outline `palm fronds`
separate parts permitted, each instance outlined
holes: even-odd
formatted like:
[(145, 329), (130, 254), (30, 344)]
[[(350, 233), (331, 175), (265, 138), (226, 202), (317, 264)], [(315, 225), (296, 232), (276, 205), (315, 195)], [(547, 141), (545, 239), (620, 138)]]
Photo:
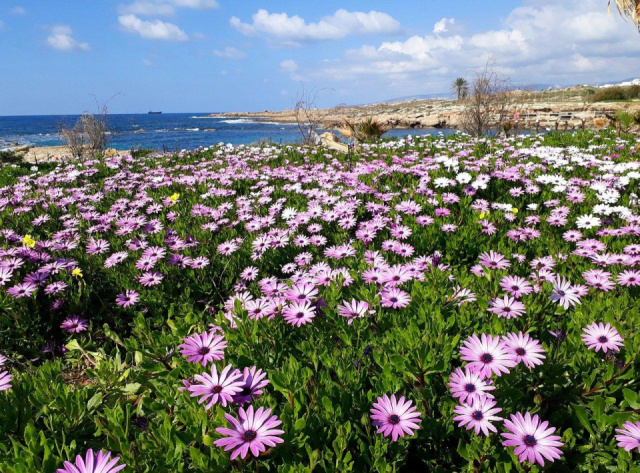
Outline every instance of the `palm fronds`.
[(347, 138), (351, 138), (360, 143), (366, 143), (378, 140), (382, 135), (389, 131), (390, 127), (371, 117), (370, 117), (360, 122), (351, 122), (345, 119), (342, 127), (337, 130)]
[[(615, 2), (618, 10), (622, 16), (631, 19), (640, 31), (640, 0), (616, 0)], [(609, 9), (611, 5), (611, 0), (609, 0)]]

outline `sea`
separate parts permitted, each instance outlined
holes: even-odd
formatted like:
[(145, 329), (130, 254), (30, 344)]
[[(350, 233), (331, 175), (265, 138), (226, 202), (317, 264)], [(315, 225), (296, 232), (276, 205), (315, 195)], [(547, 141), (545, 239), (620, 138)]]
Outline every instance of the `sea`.
[[(138, 149), (149, 149), (171, 151), (177, 151), (222, 143), (235, 145), (256, 143), (262, 140), (270, 140), (276, 144), (300, 142), (300, 135), (296, 125), (264, 121), (258, 121), (248, 118), (226, 117), (207, 118), (208, 113), (163, 113), (161, 114), (112, 114), (108, 116), (109, 139), (108, 146), (119, 150)], [(58, 132), (63, 125), (72, 126), (80, 116), (47, 115), (49, 116), (0, 116), (0, 150), (27, 145), (34, 147), (63, 145)], [(400, 137), (412, 134), (446, 135), (456, 132), (448, 129), (430, 130), (393, 129), (389, 131), (384, 137)]]

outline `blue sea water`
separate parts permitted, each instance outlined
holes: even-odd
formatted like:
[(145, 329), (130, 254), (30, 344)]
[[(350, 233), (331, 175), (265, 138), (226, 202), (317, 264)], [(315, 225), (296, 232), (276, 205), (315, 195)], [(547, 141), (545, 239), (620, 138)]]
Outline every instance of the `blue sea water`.
[[(107, 116), (110, 133), (108, 146), (121, 150), (142, 148), (171, 151), (185, 149), (191, 149), (201, 146), (210, 146), (217, 143), (246, 144), (254, 143), (262, 139), (270, 139), (276, 143), (299, 142), (299, 135), (296, 125), (270, 122), (260, 122), (249, 119), (235, 118), (204, 118), (208, 113), (164, 113), (160, 114), (115, 114)], [(62, 124), (72, 125), (78, 120), (78, 115), (64, 116), (0, 116), (0, 149), (10, 147), (12, 143), (35, 146), (53, 146), (63, 144), (58, 134)], [(385, 136), (405, 136), (409, 134), (451, 134), (453, 130), (398, 130), (389, 131)]]

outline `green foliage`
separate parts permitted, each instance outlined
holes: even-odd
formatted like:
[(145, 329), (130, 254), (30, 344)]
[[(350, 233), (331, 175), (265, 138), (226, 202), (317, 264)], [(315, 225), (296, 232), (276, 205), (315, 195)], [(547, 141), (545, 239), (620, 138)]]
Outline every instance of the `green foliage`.
[[(524, 296), (528, 314), (514, 321), (497, 318), (486, 310), (507, 271), (496, 271), (492, 277), (478, 278), (468, 271), (483, 251), (526, 254), (528, 261), (512, 270), (527, 275), (530, 259), (551, 254), (569, 255), (556, 268), (576, 280), (592, 265), (570, 255), (576, 247), (563, 239), (561, 230), (544, 223), (545, 239), (522, 243), (481, 233), (469, 197), (463, 195), (455, 213), (461, 227), (454, 233), (443, 233), (438, 226), (421, 227), (409, 216), (413, 233), (410, 241), (419, 255), (440, 251), (452, 274), (434, 269), (405, 286), (412, 303), (403, 311), (383, 308), (376, 297), (379, 289), (360, 280), (344, 287), (338, 280), (320, 290), (326, 305), (311, 324), (295, 330), (281, 318), (253, 320), (241, 309), (234, 329), (220, 311), (246, 266), (257, 265), (261, 277), (276, 274), (300, 252), (291, 246), (270, 250), (260, 261), (251, 260), (251, 234), (242, 226), (222, 226), (218, 232), (204, 231), (201, 218), (189, 212), (212, 188), (189, 175), (184, 185), (149, 186), (148, 193), (158, 203), (179, 192), (179, 200), (171, 210), (180, 215), (172, 226), (180, 235), (190, 234), (211, 256), (211, 265), (199, 271), (162, 265), (163, 284), (143, 290), (141, 304), (125, 310), (112, 303), (139, 273), (132, 257), (114, 269), (105, 269), (102, 255), (87, 255), (82, 244), (64, 254), (83, 269), (82, 279), (67, 278), (64, 311), (51, 311), (52, 298), (39, 292), (31, 298), (15, 299), (0, 291), (0, 353), (9, 357), (13, 388), (0, 393), (0, 471), (4, 473), (50, 473), (89, 448), (111, 450), (127, 464), (126, 473), (257, 471), (266, 472), (537, 472), (543, 468), (521, 466), (495, 435), (489, 440), (454, 426), (454, 402), (446, 386), (451, 372), (461, 364), (459, 352), (463, 339), (475, 333), (528, 332), (543, 343), (548, 359), (533, 371), (520, 366), (500, 380), (500, 405), (506, 412), (531, 411), (557, 428), (565, 445), (563, 458), (546, 469), (559, 472), (640, 472), (637, 453), (626, 452), (615, 445), (615, 429), (628, 420), (637, 421), (640, 407), (640, 313), (637, 287), (590, 295), (582, 305), (568, 312), (551, 305), (543, 293)], [(207, 411), (184, 391), (182, 381), (207, 370), (182, 358), (177, 348), (185, 336), (206, 331), (211, 323), (222, 326), (227, 343), (224, 364), (262, 367), (271, 382), (256, 404), (271, 407), (282, 422), (285, 442), (258, 459), (229, 461), (229, 453), (214, 445), (217, 427), (226, 426), (224, 414), (233, 411), (217, 405)], [(596, 148), (599, 155), (617, 155), (616, 164), (634, 161), (631, 138), (619, 139), (612, 132), (536, 135), (517, 141), (486, 139), (465, 148), (469, 137), (415, 138), (409, 146), (390, 142), (362, 153), (361, 162), (383, 160), (391, 165), (403, 151), (423, 157), (460, 156), (460, 151), (485, 160), (482, 171), (519, 148), (537, 146)], [(412, 399), (424, 416), (416, 436), (394, 443), (376, 434), (368, 413), (373, 401), (384, 393), (398, 393)], [(211, 166), (209, 159), (229, 152), (217, 149), (157, 159), (142, 153), (126, 172), (179, 172), (181, 167), (221, 173), (225, 165)], [(42, 242), (65, 228), (63, 214), (77, 204), (70, 202), (67, 209), (49, 207), (50, 223), (35, 227), (28, 213), (1, 212), (2, 225)], [(614, 324), (626, 338), (621, 352), (610, 358), (586, 349), (580, 339), (582, 327), (597, 320)], [(363, 173), (356, 178), (394, 195), (388, 204), (393, 207), (418, 187), (417, 177), (402, 173)], [(344, 155), (327, 156), (287, 146), (267, 161), (257, 161), (251, 166), (325, 166), (331, 161), (347, 166)], [(549, 201), (559, 195), (546, 189), (537, 196), (512, 197), (507, 181), (493, 180), (481, 198), (519, 206)], [(105, 159), (80, 178), (80, 185), (97, 192), (112, 184), (122, 170)], [(308, 204), (285, 174), (263, 184), (273, 186), (273, 200), (284, 197), (288, 205), (302, 210)], [(43, 176), (58, 165), (40, 166), (38, 171), (11, 165), (0, 168), (0, 185), (12, 185), (26, 176)], [(336, 306), (353, 298), (369, 302), (374, 313), (348, 325)], [(89, 332), (69, 335), (58, 329), (63, 319), (74, 313), (90, 319)], [(117, 189), (95, 204), (95, 211), (106, 213), (121, 199), (136, 200), (129, 189)], [(333, 223), (320, 220), (329, 246), (352, 238), (352, 233)], [(255, 179), (228, 180), (234, 196), (247, 196), (257, 191)], [(364, 269), (364, 255), (368, 248), (359, 240), (352, 243), (358, 254), (344, 262), (354, 274)], [(478, 303), (457, 306), (450, 298), (458, 285), (475, 291)], [(238, 252), (223, 257), (214, 253), (218, 244), (237, 237), (248, 239)], [(591, 170), (583, 166), (571, 170), (553, 169), (564, 178), (588, 179)], [(126, 251), (130, 236), (110, 233), (111, 251)], [(597, 203), (595, 192), (585, 187), (586, 202), (575, 204), (581, 213)], [(620, 253), (632, 238), (606, 240), (612, 252)], [(41, 348), (51, 341), (66, 346), (66, 352), (41, 353)], [(568, 331), (563, 343), (548, 333), (551, 325)], [(209, 195), (205, 203), (214, 207), (229, 201), (229, 197)], [(149, 245), (162, 245), (166, 234), (148, 234)], [(321, 261), (324, 249), (311, 246), (305, 249)], [(488, 218), (500, 226), (505, 219), (494, 211)], [(250, 282), (246, 290), (259, 294), (257, 282)], [(63, 189), (74, 189), (79, 183), (61, 182)], [(427, 197), (415, 194), (414, 199), (427, 206)], [(362, 203), (379, 201), (362, 193)], [(269, 203), (255, 211), (267, 216)], [(448, 176), (441, 168), (431, 178)], [(92, 222), (82, 221), (79, 228), (85, 231)], [(162, 223), (170, 224), (163, 209)]]

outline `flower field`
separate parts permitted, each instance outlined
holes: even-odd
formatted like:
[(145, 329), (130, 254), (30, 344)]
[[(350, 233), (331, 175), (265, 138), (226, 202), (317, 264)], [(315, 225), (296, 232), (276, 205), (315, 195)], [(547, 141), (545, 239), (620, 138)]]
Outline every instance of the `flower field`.
[(0, 466), (2, 473), (263, 472), (535, 472), (640, 472), (640, 206), (640, 159), (636, 137), (586, 132), (500, 139), (413, 137), (366, 146), (354, 157), (293, 145), (256, 148), (220, 146), (167, 156), (138, 155), (36, 167), (5, 165), (0, 171)]

